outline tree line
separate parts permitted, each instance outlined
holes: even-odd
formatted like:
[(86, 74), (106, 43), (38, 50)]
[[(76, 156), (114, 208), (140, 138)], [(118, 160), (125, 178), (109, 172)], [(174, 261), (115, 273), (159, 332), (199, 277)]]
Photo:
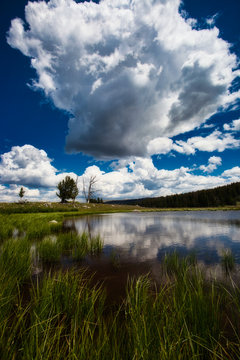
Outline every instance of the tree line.
[(237, 201), (240, 201), (240, 182), (236, 182), (229, 185), (218, 187), (211, 189), (203, 190), (181, 194), (172, 195), (153, 198), (146, 198), (125, 200), (113, 201), (107, 202), (113, 204), (138, 205), (143, 207), (166, 208), (172, 208), (205, 207), (215, 207), (229, 205), (236, 205)]

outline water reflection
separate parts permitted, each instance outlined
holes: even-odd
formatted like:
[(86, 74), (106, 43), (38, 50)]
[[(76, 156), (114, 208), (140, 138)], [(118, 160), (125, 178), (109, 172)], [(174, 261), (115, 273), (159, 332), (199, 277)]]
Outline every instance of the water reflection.
[(240, 213), (237, 211), (197, 211), (189, 212), (134, 213), (108, 214), (103, 215), (87, 216), (67, 220), (64, 226), (76, 229), (78, 233), (87, 232), (91, 237), (100, 234), (104, 241), (104, 252), (106, 256), (110, 256), (113, 251), (117, 252), (123, 261), (135, 260), (139, 262), (150, 261), (159, 261), (163, 257), (165, 253), (176, 249), (180, 253), (184, 255), (190, 252), (195, 252), (199, 261), (209, 264), (213, 264), (219, 262), (223, 249), (231, 249), (235, 257), (236, 262), (240, 263)]

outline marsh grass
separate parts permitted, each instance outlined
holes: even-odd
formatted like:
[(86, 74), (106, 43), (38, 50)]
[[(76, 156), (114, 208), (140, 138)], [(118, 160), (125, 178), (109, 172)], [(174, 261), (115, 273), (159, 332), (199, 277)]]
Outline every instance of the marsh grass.
[[(1, 215), (0, 213), (0, 241), (3, 241), (9, 238), (13, 237), (14, 233), (17, 233), (17, 237), (26, 237), (29, 241), (39, 239), (51, 234), (59, 233), (62, 229), (62, 225), (63, 215), (59, 214), (21, 214)], [(57, 220), (57, 223), (51, 223), (51, 220)]]
[[(126, 298), (120, 305), (113, 307), (108, 305), (103, 287), (94, 286), (84, 271), (50, 272), (44, 275), (43, 279), (30, 287), (28, 301), (23, 302), (19, 283), (15, 288), (15, 298), (12, 310), (3, 316), (0, 327), (0, 351), (2, 360), (15, 359), (55, 359), (159, 359), (170, 360), (187, 359), (239, 359), (240, 352), (239, 337), (239, 321), (240, 317), (239, 298), (239, 289), (230, 285), (226, 288), (214, 281), (209, 282), (205, 280), (203, 274), (196, 266), (191, 272), (188, 268), (181, 272), (181, 276), (175, 278), (164, 285), (157, 287), (148, 276), (128, 280)], [(229, 304), (235, 305), (233, 314), (230, 310)]]
[(63, 233), (56, 235), (50, 235), (45, 237), (40, 241), (37, 242), (36, 247), (36, 251), (41, 261), (49, 264), (54, 263), (60, 261), (62, 255), (66, 255), (71, 257), (75, 260), (79, 261), (88, 255), (92, 255), (92, 256), (100, 254), (102, 252), (104, 243), (100, 236), (92, 237), (90, 238), (85, 232), (80, 235), (74, 232), (67, 233)]
[(37, 250), (41, 261), (51, 263), (59, 261), (62, 253), (62, 250), (57, 241), (55, 237), (52, 236), (52, 237), (49, 236), (45, 238), (37, 244)]
[(96, 235), (96, 236), (91, 238), (89, 242), (89, 251), (91, 255), (96, 255), (101, 253), (103, 249), (104, 242), (100, 235)]
[(62, 233), (58, 234), (57, 238), (57, 242), (61, 248), (63, 253), (70, 254), (71, 254), (72, 249), (78, 244), (79, 240), (79, 236), (77, 233), (70, 231), (71, 232)]
[(97, 255), (101, 253), (103, 249), (104, 242), (99, 235), (90, 238), (88, 234), (84, 232), (82, 235), (78, 235), (75, 240), (74, 246), (72, 250), (72, 255), (75, 260), (81, 260), (87, 255)]
[(84, 232), (84, 233), (77, 237), (76, 241), (72, 250), (72, 255), (73, 259), (78, 260), (82, 260), (89, 252), (89, 238), (87, 234), (87, 233)]
[[(196, 358), (201, 359), (238, 359), (237, 354), (239, 355), (239, 334), (237, 335), (237, 325), (234, 326), (230, 319), (222, 316), (222, 312), (226, 311), (230, 293), (226, 293), (223, 287), (219, 289), (218, 285), (213, 282), (209, 284), (204, 280), (202, 273), (198, 270), (192, 273), (185, 269), (179, 277), (155, 291), (151, 290), (151, 284), (148, 278), (143, 277), (134, 282), (130, 282), (129, 287), (126, 305), (126, 325), (128, 330), (129, 338), (128, 344), (129, 348), (130, 358), (143, 359), (192, 359)], [(239, 321), (239, 311), (237, 316)]]
[(197, 265), (197, 261), (195, 253), (193, 252), (188, 255), (182, 258), (176, 250), (174, 252), (170, 253), (166, 253), (163, 260), (163, 270), (169, 275), (180, 276), (188, 270), (186, 269), (193, 268)]
[(225, 272), (226, 275), (228, 275), (234, 270), (235, 266), (235, 259), (231, 251), (227, 249), (223, 251), (221, 261), (222, 267)]
[[(175, 360), (204, 359), (240, 360), (240, 285), (229, 276), (223, 282), (207, 278), (198, 265), (194, 254), (183, 258), (176, 252), (166, 255), (162, 263), (163, 273), (159, 272), (159, 280), (157, 286), (148, 275), (128, 280), (125, 299), (119, 304), (111, 305), (108, 301), (104, 286), (95, 285), (91, 279), (86, 276), (86, 272), (80, 270), (44, 272), (33, 280), (31, 273), (31, 247), (33, 242), (43, 261), (55, 261), (63, 252), (79, 261), (88, 254), (96, 255), (103, 249), (103, 242), (100, 237), (91, 238), (85, 233), (80, 236), (73, 232), (63, 234), (59, 232), (61, 228), (62, 214), (25, 214), (6, 217), (0, 215), (0, 234), (2, 242), (0, 246), (0, 360), (71, 360), (82, 359), (147, 360), (152, 359)], [(224, 268), (232, 269), (231, 256), (226, 256)], [(20, 238), (11, 238), (14, 228), (19, 230)], [(57, 220), (57, 224), (48, 223), (52, 220)]]

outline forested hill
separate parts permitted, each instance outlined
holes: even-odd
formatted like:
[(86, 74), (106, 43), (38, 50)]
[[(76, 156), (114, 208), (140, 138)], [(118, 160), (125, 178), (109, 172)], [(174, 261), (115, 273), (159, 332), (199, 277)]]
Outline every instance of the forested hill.
[(240, 182), (232, 183), (232, 184), (211, 189), (192, 192), (161, 197), (124, 200), (109, 201), (108, 203), (115, 204), (120, 204), (137, 205), (145, 207), (164, 208), (174, 208), (197, 207), (214, 207), (228, 205), (236, 205), (237, 201), (240, 201)]

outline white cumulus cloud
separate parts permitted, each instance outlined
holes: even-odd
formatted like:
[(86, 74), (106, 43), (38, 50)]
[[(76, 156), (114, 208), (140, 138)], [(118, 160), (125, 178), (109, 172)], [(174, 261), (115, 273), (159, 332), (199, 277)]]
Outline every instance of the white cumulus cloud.
[(197, 136), (187, 139), (187, 141), (179, 140), (174, 142), (170, 139), (166, 137), (155, 138), (155, 139), (150, 141), (147, 148), (149, 155), (158, 154), (166, 154), (172, 151), (188, 155), (196, 153), (196, 150), (201, 151), (212, 152), (216, 151), (218, 152), (222, 152), (227, 149), (235, 149), (240, 147), (240, 140), (234, 138), (233, 134), (224, 134), (216, 129), (215, 131), (205, 137), (201, 136)]
[(240, 167), (238, 166), (236, 166), (231, 169), (225, 170), (222, 174), (222, 176), (228, 178), (229, 181), (232, 182), (236, 182), (240, 181)]
[(229, 131), (240, 131), (240, 119), (235, 119), (237, 120), (233, 120), (231, 124), (227, 124), (227, 123), (223, 125), (224, 130)]
[(194, 175), (192, 170), (185, 167), (181, 167), (173, 170), (157, 169), (150, 158), (141, 158), (137, 157), (127, 162), (119, 162), (119, 166), (115, 166), (115, 170), (106, 173), (101, 171), (100, 168), (94, 165), (86, 169), (85, 173), (78, 179), (80, 184), (83, 178), (89, 178), (90, 175), (95, 175), (97, 180), (96, 186), (98, 196), (102, 197), (104, 199), (121, 199), (145, 197), (162, 196), (192, 191), (219, 186), (230, 182), (224, 178), (210, 175), (204, 176)]
[(236, 139), (230, 134), (224, 134), (217, 130), (205, 137), (197, 136), (190, 138), (185, 142), (180, 140), (176, 142), (173, 146), (174, 150), (180, 153), (190, 154), (194, 154), (196, 150), (202, 151), (211, 152), (215, 151), (222, 152), (226, 149), (232, 149), (240, 147), (240, 140)]
[(74, 177), (77, 176), (73, 173), (57, 173), (57, 169), (51, 165), (52, 160), (48, 157), (46, 152), (44, 150), (40, 150), (35, 147), (27, 144), (23, 146), (13, 146), (10, 151), (5, 153), (1, 155), (0, 168), (0, 183), (5, 184), (16, 184), (29, 186), (50, 187), (55, 187), (59, 181), (60, 181), (67, 175)]
[[(199, 30), (193, 27), (196, 21), (187, 19), (179, 12), (180, 0), (101, 0), (99, 4), (92, 2), (82, 2), (78, 3), (73, 0), (30, 1), (25, 9), (26, 24), (20, 19), (13, 19), (8, 35), (8, 43), (30, 58), (32, 67), (36, 70), (36, 77), (33, 81), (33, 86), (44, 91), (46, 96), (50, 98), (56, 107), (69, 112), (69, 131), (66, 141), (66, 149), (70, 152), (83, 152), (99, 158), (117, 158), (129, 156), (145, 156), (150, 151), (162, 151), (160, 138), (170, 137), (193, 129), (203, 123), (221, 107), (225, 107), (240, 97), (238, 92), (230, 93), (229, 88), (233, 80), (239, 75), (239, 71), (235, 70), (237, 63), (236, 55), (230, 52), (230, 45), (219, 37), (219, 30), (215, 27)], [(197, 148), (207, 148), (196, 139)]]
[(222, 164), (222, 160), (221, 157), (213, 156), (208, 159), (208, 165), (201, 165), (199, 168), (205, 172), (210, 173), (214, 171), (219, 166)]
[[(87, 167), (84, 173), (78, 176), (78, 180), (79, 194), (78, 199), (83, 199), (82, 192), (83, 179), (86, 183), (91, 176), (96, 176), (97, 181), (95, 187), (97, 191), (95, 195), (105, 199), (123, 199), (145, 197), (163, 196), (177, 193), (181, 193), (214, 187), (230, 183), (234, 181), (240, 181), (240, 167), (226, 170), (219, 176), (213, 176), (208, 174), (202, 175), (198, 175), (194, 174), (195, 168), (181, 167), (172, 170), (160, 169), (156, 168), (151, 158), (135, 157), (131, 157), (127, 159), (122, 159), (114, 163), (112, 170), (105, 172), (98, 166), (94, 165)], [(73, 173), (59, 172), (51, 165), (51, 161), (45, 151), (36, 148), (30, 145), (14, 146), (9, 152), (2, 154), (0, 166), (0, 201), (18, 201), (20, 187), (23, 186), (26, 191), (25, 198), (31, 201), (60, 201), (56, 196), (56, 186), (67, 174), (75, 179), (77, 175)], [(216, 156), (212, 156), (202, 170), (208, 173), (221, 164), (221, 158)]]

